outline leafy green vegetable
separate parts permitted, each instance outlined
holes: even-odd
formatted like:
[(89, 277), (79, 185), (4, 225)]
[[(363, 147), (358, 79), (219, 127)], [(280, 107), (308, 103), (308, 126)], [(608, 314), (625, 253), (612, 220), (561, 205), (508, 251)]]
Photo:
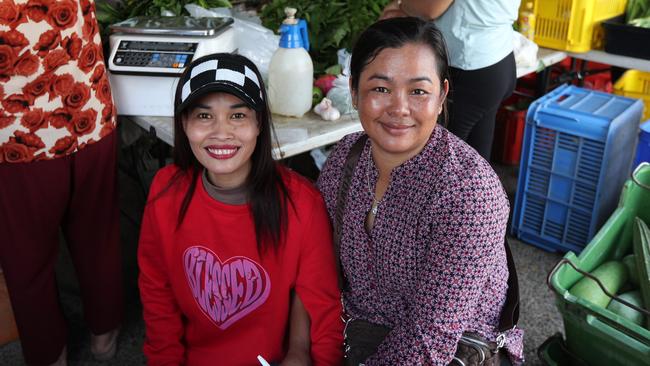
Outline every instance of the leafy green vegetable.
[(176, 15), (188, 15), (184, 8), (185, 4), (194, 3), (205, 8), (228, 7), (232, 7), (230, 1), (226, 0), (123, 0), (115, 5), (112, 5), (105, 1), (96, 1), (98, 23), (104, 28), (111, 24), (137, 16), (159, 16), (164, 11), (169, 11)]
[(626, 13), (625, 18), (626, 24), (635, 19), (640, 18), (650, 17), (650, 0), (628, 0), (626, 8)]
[(632, 20), (627, 24), (639, 27), (650, 28), (650, 16), (649, 17), (641, 18), (637, 18)]
[[(265, 26), (277, 32), (282, 21), (285, 17), (284, 7), (294, 7), (298, 9), (297, 17), (305, 19), (308, 23), (311, 47), (310, 53), (314, 62), (316, 74), (322, 74), (326, 67), (337, 63), (336, 51), (341, 48), (351, 49), (356, 38), (366, 27), (377, 20), (382, 10), (390, 0), (351, 0), (347, 1), (329, 0), (265, 0), (266, 4), (262, 9), (260, 15)], [(227, 0), (123, 0), (115, 5), (111, 5), (104, 0), (97, 0), (97, 17), (105, 38), (108, 25), (136, 16), (149, 16), (160, 15), (162, 11), (169, 11), (176, 15), (182, 15), (187, 14), (183, 7), (188, 3), (194, 3), (205, 8), (222, 7), (231, 7), (231, 2)]]
[(189, 3), (194, 3), (205, 8), (228, 7), (232, 7), (231, 3), (227, 0), (123, 0), (113, 5), (103, 0), (96, 0), (96, 16), (100, 27), (105, 56), (108, 56), (108, 49), (109, 45), (108, 36), (108, 26), (115, 23), (137, 16), (160, 16), (163, 11), (169, 11), (176, 15), (189, 15), (183, 7)]
[(337, 75), (341, 74), (342, 70), (342, 66), (341, 65), (337, 63), (337, 64), (327, 67), (324, 71), (325, 74), (333, 75)]
[(341, 48), (351, 49), (356, 38), (366, 27), (377, 20), (382, 10), (389, 0), (352, 0), (348, 1), (324, 0), (272, 0), (263, 7), (260, 16), (264, 26), (277, 32), (282, 21), (285, 17), (284, 7), (294, 7), (298, 9), (296, 16), (305, 19), (308, 24), (311, 48), (310, 53), (314, 62), (315, 74), (322, 74), (327, 66), (337, 63), (336, 51)]

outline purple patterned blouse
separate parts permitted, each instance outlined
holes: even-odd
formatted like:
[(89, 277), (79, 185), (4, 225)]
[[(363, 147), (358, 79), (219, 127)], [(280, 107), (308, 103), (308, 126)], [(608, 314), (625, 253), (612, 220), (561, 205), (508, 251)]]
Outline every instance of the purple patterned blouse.
[[(371, 233), (365, 232), (364, 221), (374, 200), (368, 186), (374, 191), (378, 173), (370, 155), (371, 140), (367, 141), (353, 176), (343, 219), (341, 246), (341, 260), (350, 288), (344, 292), (345, 310), (353, 317), (392, 327), (392, 331), (380, 346), (376, 354), (367, 360), (366, 365), (448, 365), (463, 331), (474, 331), (489, 339), (496, 339), (500, 313), (506, 297), (508, 270), (503, 242), (509, 211), (509, 203), (498, 177), (488, 163), (473, 149), (442, 127), (437, 125), (424, 150), (392, 171), (390, 184), (380, 204)], [(362, 133), (355, 133), (342, 139), (327, 161), (318, 181), (332, 221), (344, 163), (351, 146)], [(514, 364), (523, 363), (523, 330), (515, 329), (507, 333), (506, 347)]]

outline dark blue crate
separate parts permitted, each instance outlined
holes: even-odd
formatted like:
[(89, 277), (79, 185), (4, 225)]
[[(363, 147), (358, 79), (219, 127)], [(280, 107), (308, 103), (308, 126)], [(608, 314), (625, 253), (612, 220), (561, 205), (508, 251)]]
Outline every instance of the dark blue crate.
[(579, 253), (609, 216), (616, 206), (620, 191), (630, 172), (643, 105), (641, 101), (601, 92), (565, 85), (552, 91), (531, 104), (527, 113), (517, 190), (512, 221), (512, 233), (523, 241), (550, 251), (571, 251)]

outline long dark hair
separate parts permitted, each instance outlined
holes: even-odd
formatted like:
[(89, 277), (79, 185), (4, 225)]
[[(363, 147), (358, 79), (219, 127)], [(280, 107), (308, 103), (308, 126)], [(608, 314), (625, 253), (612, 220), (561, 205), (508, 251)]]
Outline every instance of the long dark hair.
[[(427, 21), (413, 17), (398, 17), (381, 20), (369, 26), (358, 38), (353, 48), (350, 66), (350, 75), (351, 87), (354, 92), (358, 91), (360, 74), (368, 66), (384, 48), (400, 48), (409, 43), (414, 43), (428, 46), (434, 54), (436, 62), (434, 66), (440, 79), (441, 92), (444, 88), (444, 81), (449, 80), (448, 59), (447, 47), (442, 34), (432, 21)], [(442, 105), (443, 111), (441, 116), (443, 124), (447, 125), (448, 115), (446, 98)]]
[[(257, 76), (260, 86), (264, 108), (256, 113), (259, 129), (255, 148), (251, 156), (251, 169), (246, 181), (245, 186), (254, 222), (258, 252), (263, 254), (268, 248), (278, 249), (284, 239), (288, 224), (287, 202), (292, 202), (281, 175), (279, 168), (272, 155), (272, 132), (271, 113), (269, 109), (267, 96), (262, 77), (257, 68), (249, 60), (248, 65)], [(204, 168), (196, 158), (191, 149), (188, 138), (183, 127), (184, 112), (180, 111), (182, 87), (180, 82), (175, 92), (174, 129), (174, 144), (173, 155), (174, 163), (179, 169), (170, 181), (167, 187), (161, 191), (161, 195), (168, 189), (183, 178), (190, 178), (190, 183), (182, 201), (178, 214), (177, 227), (182, 224), (192, 199), (200, 176)], [(228, 54), (227, 58), (244, 63), (247, 59), (242, 55)], [(186, 112), (192, 108), (185, 108)], [(190, 67), (185, 70), (186, 74)], [(201, 60), (197, 59), (195, 63)]]

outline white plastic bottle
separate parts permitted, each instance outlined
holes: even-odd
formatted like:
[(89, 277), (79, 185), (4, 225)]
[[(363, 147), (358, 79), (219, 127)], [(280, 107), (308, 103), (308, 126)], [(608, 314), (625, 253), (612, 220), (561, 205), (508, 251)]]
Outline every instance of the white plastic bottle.
[(311, 109), (312, 101), (313, 69), (313, 63), (308, 53), (309, 45), (306, 22), (295, 18), (296, 8), (285, 8), (286, 18), (280, 28), (281, 37), (279, 47), (272, 56), (269, 67), (268, 91), (271, 113), (294, 117), (301, 117)]

